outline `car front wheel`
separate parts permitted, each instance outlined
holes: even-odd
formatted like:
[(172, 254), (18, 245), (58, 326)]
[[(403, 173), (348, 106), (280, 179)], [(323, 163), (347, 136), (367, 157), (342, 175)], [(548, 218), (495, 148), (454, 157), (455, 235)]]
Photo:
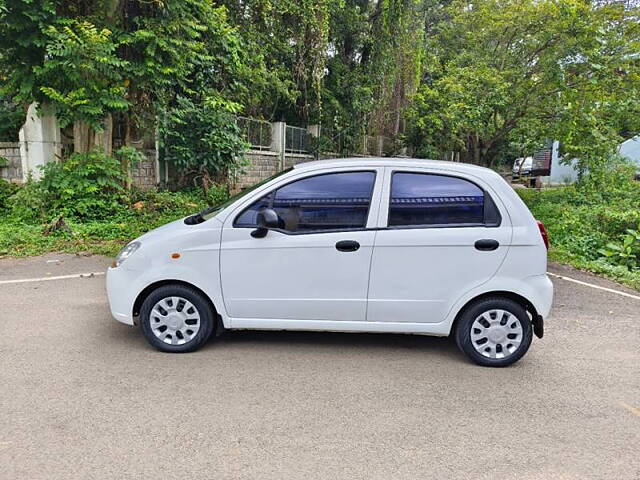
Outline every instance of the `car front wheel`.
[(182, 285), (165, 285), (153, 291), (143, 302), (140, 312), (140, 323), (142, 331), (147, 341), (154, 347), (162, 351), (176, 353), (192, 352), (202, 346), (210, 338), (214, 325), (214, 313), (206, 297), (195, 289)]
[(522, 358), (529, 349), (532, 339), (532, 326), (530, 318), (522, 305), (510, 299), (497, 297), (480, 300), (466, 308), (456, 324), (455, 337), (459, 348), (475, 363), (485, 366), (502, 367), (510, 365)]

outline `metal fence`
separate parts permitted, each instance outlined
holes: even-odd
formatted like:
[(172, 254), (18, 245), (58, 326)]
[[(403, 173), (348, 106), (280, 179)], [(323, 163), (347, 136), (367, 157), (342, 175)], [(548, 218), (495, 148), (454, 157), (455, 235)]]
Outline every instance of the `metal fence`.
[(378, 137), (374, 136), (366, 135), (364, 137), (363, 153), (366, 155), (372, 155), (376, 156), (379, 155), (379, 144)]
[(237, 119), (237, 123), (244, 137), (251, 145), (252, 149), (257, 150), (269, 150), (272, 145), (272, 124), (267, 121), (238, 116)]
[(251, 150), (264, 151), (281, 151), (281, 149), (290, 154), (310, 154), (318, 156), (349, 156), (392, 156), (398, 154), (396, 142), (390, 137), (365, 135), (354, 128), (349, 128), (338, 131), (326, 126), (312, 131), (320, 133), (320, 138), (316, 138), (308, 129), (284, 124), (279, 122), (273, 123), (252, 118), (237, 116), (237, 123), (243, 136), (251, 146)]
[(310, 134), (306, 129), (287, 125), (285, 135), (285, 151), (293, 153), (308, 153), (310, 150)]

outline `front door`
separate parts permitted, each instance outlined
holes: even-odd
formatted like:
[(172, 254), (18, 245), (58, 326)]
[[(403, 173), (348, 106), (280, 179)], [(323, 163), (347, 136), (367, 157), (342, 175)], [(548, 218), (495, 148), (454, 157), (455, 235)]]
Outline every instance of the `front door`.
[(490, 279), (500, 267), (509, 247), (512, 233), (508, 215), (503, 215), (487, 189), (472, 179), (423, 171), (396, 171), (389, 169), (390, 182), (385, 186), (380, 213), (382, 228), (377, 233), (372, 261), (367, 321), (437, 323), (443, 321), (453, 304), (465, 293)]
[[(223, 228), (220, 262), (221, 279), (225, 306), (230, 317), (237, 319), (259, 319), (364, 321), (366, 316), (367, 290), (375, 230), (366, 230), (376, 182), (376, 169), (308, 175), (283, 183), (242, 210), (229, 216)], [(281, 228), (270, 230), (264, 238), (253, 238), (250, 233), (256, 226), (256, 214), (262, 207), (275, 210), (279, 218)]]

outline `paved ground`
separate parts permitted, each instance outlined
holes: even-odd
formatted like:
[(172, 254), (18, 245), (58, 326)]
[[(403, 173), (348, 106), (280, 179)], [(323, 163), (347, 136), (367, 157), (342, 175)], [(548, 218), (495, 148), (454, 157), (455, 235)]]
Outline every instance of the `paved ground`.
[[(24, 260), (0, 260), (0, 479), (184, 478), (237, 479), (546, 479), (640, 479), (640, 301), (555, 279), (557, 295), (552, 319), (547, 324), (545, 340), (535, 341), (527, 357), (509, 369), (485, 369), (468, 364), (447, 339), (395, 335), (253, 332), (229, 333), (193, 355), (164, 355), (149, 348), (137, 330), (111, 321), (104, 293), (104, 277), (2, 285), (3, 280), (69, 274), (103, 269), (110, 259), (52, 255)], [(617, 286), (565, 268), (551, 267), (554, 271), (607, 286)]]

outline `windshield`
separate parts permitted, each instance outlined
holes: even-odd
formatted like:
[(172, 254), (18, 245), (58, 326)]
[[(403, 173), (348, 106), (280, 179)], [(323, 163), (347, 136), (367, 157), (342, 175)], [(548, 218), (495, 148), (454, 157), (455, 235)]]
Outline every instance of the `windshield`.
[(290, 167), (269, 177), (253, 185), (230, 197), (223, 203), (209, 207), (202, 211), (198, 214), (204, 221), (208, 220), (218, 214), (223, 209), (230, 205), (237, 200), (254, 190), (272, 180), (287, 173), (294, 168)]

